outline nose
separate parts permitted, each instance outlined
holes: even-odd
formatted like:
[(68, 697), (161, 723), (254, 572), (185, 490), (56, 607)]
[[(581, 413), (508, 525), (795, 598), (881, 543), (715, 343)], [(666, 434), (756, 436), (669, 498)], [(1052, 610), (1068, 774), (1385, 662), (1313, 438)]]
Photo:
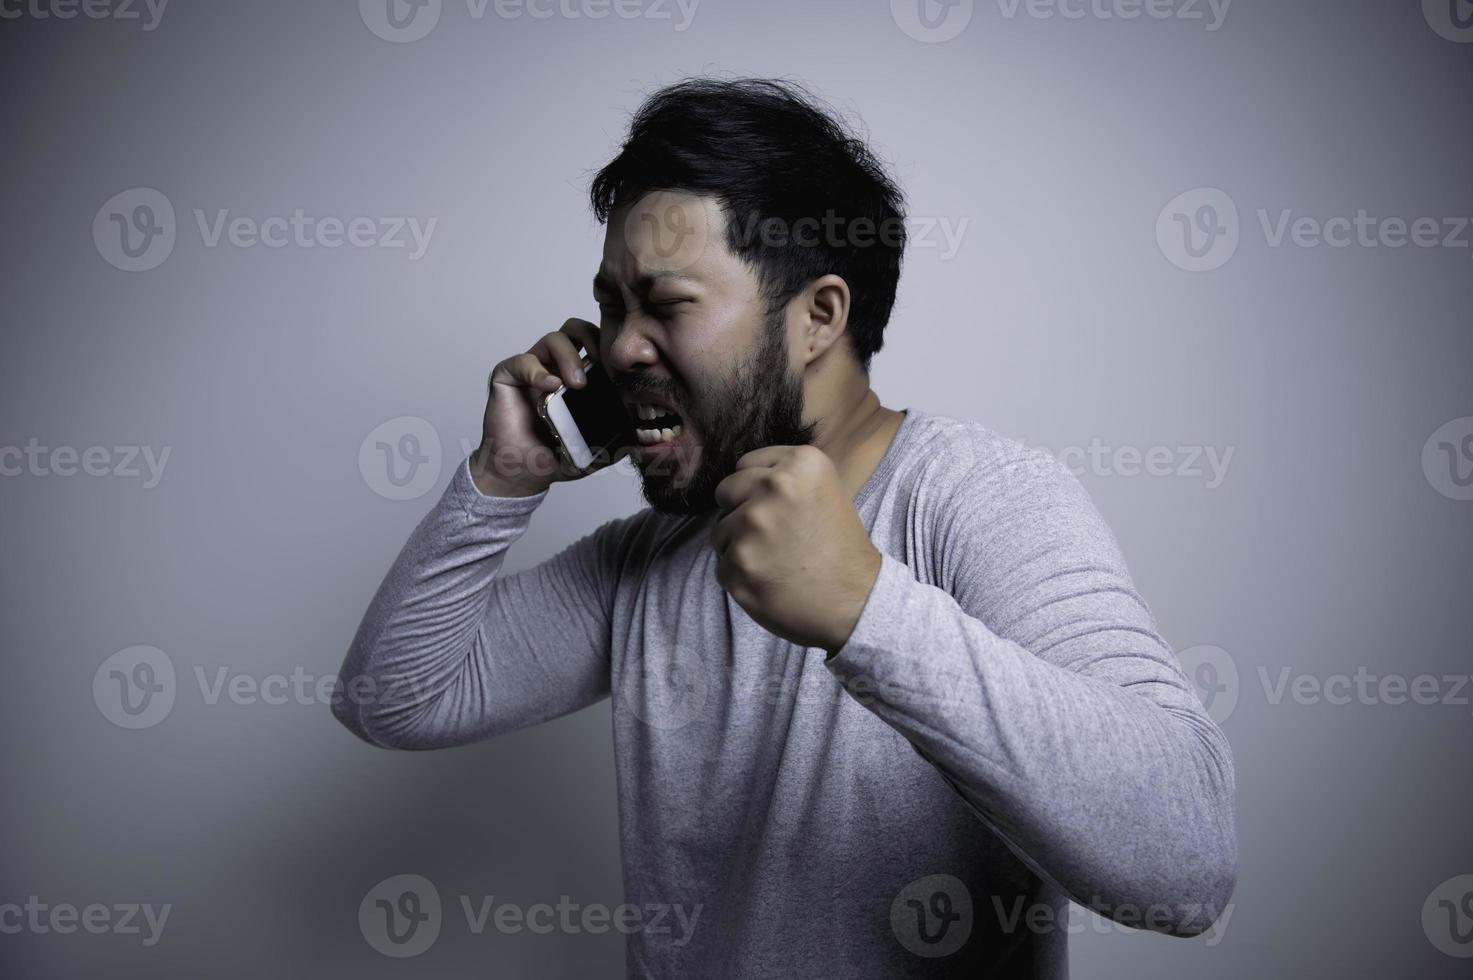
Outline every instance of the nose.
[(659, 354), (656, 346), (635, 317), (627, 317), (618, 324), (605, 327), (600, 331), (602, 361), (616, 375), (633, 373), (659, 364)]

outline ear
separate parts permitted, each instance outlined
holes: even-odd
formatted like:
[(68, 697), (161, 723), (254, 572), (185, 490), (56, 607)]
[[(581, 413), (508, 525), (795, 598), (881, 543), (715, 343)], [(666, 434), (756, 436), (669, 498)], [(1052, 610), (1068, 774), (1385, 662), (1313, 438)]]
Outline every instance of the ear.
[(790, 311), (793, 343), (792, 351), (800, 367), (806, 367), (835, 345), (845, 332), (851, 299), (846, 281), (836, 274), (827, 274), (812, 281), (794, 299)]

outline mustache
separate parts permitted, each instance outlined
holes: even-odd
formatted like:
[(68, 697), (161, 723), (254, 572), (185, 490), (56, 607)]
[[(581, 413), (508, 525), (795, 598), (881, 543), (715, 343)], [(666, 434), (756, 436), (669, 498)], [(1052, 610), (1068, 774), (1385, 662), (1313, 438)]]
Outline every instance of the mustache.
[(621, 394), (636, 398), (640, 396), (652, 396), (683, 408), (693, 405), (693, 401), (683, 386), (671, 380), (636, 376), (615, 381), (615, 387)]

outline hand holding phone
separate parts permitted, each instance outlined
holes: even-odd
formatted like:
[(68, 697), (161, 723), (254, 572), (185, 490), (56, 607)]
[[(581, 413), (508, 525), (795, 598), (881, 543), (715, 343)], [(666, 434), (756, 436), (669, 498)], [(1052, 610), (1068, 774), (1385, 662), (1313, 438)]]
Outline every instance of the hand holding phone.
[(581, 365), (587, 383), (579, 388), (563, 387), (541, 396), (538, 405), (539, 417), (565, 465), (582, 475), (592, 472), (618, 459), (637, 444), (630, 415), (613, 384), (601, 367), (590, 356), (583, 356)]
[[(590, 426), (582, 441), (592, 451), (605, 433), (594, 431), (594, 419), (629, 419), (619, 403), (620, 416), (600, 416), (610, 394), (617, 403), (617, 394), (601, 370), (595, 376), (589, 373), (596, 364), (592, 356), (579, 355), (580, 346), (592, 354), (598, 351), (599, 336), (596, 324), (572, 317), (558, 330), (545, 335), (527, 351), (499, 362), (490, 374), (481, 445), (471, 456), (471, 471), (480, 492), (489, 496), (530, 496), (545, 490), (553, 482), (577, 478), (600, 467), (600, 461), (590, 457), (588, 466), (578, 466), (567, 449), (575, 428), (582, 432), (578, 419), (587, 417)], [(563, 416), (562, 408), (575, 422), (571, 429), (564, 420), (561, 431), (541, 418), (544, 410)], [(602, 395), (581, 397), (593, 377)], [(558, 407), (541, 401), (561, 390)]]

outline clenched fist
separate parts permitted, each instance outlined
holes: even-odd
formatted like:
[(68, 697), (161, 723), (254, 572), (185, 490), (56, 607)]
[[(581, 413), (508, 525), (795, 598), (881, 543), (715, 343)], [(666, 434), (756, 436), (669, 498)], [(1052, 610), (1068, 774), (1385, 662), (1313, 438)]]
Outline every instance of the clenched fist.
[(720, 483), (714, 493), (721, 512), (711, 538), (719, 558), (716, 578), (725, 590), (765, 629), (797, 645), (822, 648), (833, 654), (848, 641), (881, 568), (881, 554), (873, 545), (830, 458), (814, 446), (769, 446), (742, 455), (735, 471)]

